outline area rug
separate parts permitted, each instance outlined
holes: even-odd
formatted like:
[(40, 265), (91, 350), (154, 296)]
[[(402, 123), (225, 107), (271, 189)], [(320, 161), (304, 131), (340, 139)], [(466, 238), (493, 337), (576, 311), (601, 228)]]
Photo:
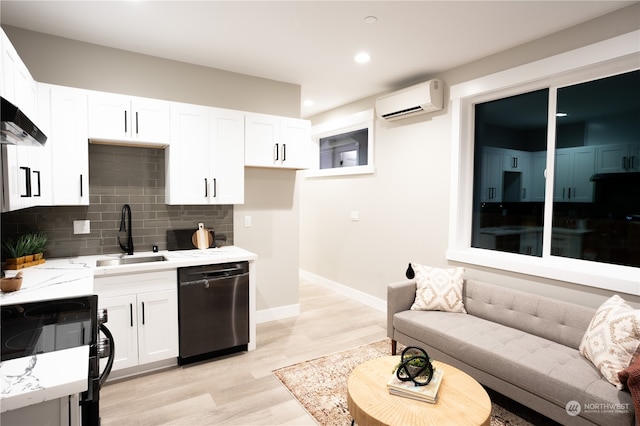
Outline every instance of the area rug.
[[(367, 360), (390, 354), (390, 343), (389, 338), (381, 341), (278, 369), (272, 372), (289, 391), (320, 425), (326, 426), (337, 425), (342, 426), (349, 425), (352, 420), (348, 411), (346, 398), (347, 392), (347, 377), (354, 368)], [(554, 424), (550, 420), (514, 402), (503, 396), (488, 390), (492, 403), (491, 426), (528, 426), (540, 424)], [(399, 347), (398, 352), (403, 349)]]

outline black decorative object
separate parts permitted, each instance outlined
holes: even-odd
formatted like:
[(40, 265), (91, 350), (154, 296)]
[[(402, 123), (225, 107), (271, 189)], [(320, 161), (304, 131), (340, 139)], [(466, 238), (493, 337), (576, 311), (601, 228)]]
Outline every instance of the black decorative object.
[(406, 271), (406, 276), (408, 279), (412, 279), (415, 277), (415, 273), (412, 267), (412, 265), (410, 262)]
[(401, 381), (411, 381), (417, 386), (423, 386), (429, 384), (433, 377), (434, 372), (434, 368), (425, 350), (418, 347), (411, 347), (411, 346), (404, 349), (401, 356), (401, 360), (396, 369), (396, 377)]

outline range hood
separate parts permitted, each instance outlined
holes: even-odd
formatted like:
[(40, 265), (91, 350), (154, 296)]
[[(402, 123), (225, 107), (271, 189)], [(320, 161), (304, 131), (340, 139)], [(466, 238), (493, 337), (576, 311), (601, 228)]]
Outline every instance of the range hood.
[(0, 143), (5, 144), (44, 146), (48, 137), (21, 111), (21, 110), (3, 97), (1, 97), (1, 108), (0, 112), (1, 118), (1, 134)]

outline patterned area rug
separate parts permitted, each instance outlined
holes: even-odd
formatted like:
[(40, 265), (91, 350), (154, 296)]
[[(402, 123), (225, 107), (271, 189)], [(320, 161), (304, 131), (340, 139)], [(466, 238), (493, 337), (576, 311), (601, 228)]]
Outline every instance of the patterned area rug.
[[(354, 368), (367, 360), (386, 355), (390, 355), (390, 341), (386, 339), (378, 342), (285, 367), (272, 372), (310, 414), (323, 426), (336, 425), (342, 426), (350, 424), (351, 420), (347, 406), (346, 396), (347, 392), (347, 377)], [(501, 395), (488, 390), (492, 403), (492, 411), (491, 426), (526, 426), (542, 424), (546, 425), (555, 423), (550, 420), (516, 403)], [(398, 353), (402, 350), (399, 344)]]

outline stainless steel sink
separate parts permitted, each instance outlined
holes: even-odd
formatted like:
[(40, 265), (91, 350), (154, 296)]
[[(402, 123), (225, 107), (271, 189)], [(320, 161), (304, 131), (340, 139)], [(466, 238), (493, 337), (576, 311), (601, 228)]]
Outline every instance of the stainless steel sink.
[(127, 257), (108, 259), (102, 259), (96, 261), (96, 267), (110, 266), (123, 265), (145, 263), (152, 262), (165, 261), (168, 259), (162, 255), (152, 255), (154, 256), (134, 257)]

